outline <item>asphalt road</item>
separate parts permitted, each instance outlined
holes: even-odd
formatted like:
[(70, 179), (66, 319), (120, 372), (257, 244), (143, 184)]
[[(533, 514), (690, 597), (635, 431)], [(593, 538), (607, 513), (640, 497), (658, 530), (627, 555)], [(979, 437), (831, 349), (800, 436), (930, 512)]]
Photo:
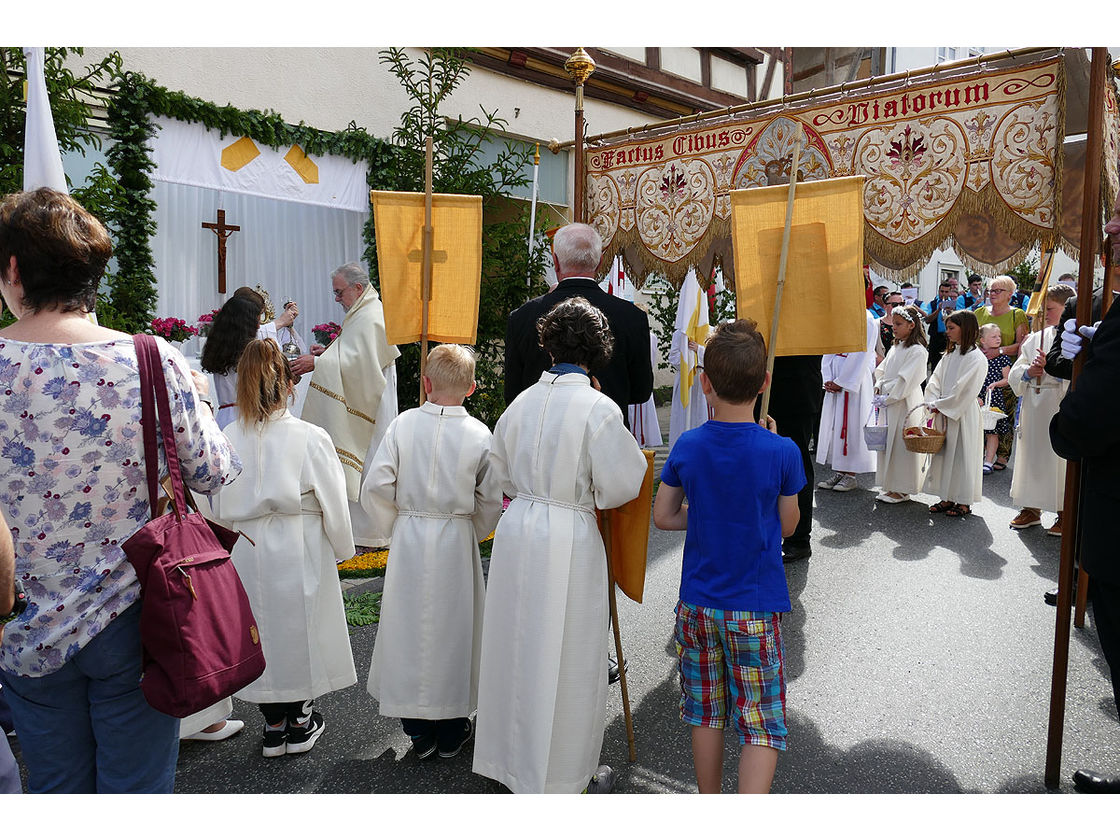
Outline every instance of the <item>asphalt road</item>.
[[(779, 760), (773, 790), (782, 793), (881, 793), (1046, 792), (1043, 777), (1055, 611), (1043, 603), (1042, 592), (1055, 584), (1060, 541), (1037, 527), (1021, 533), (1007, 527), (1016, 510), (1009, 504), (1010, 470), (985, 477), (985, 497), (963, 521), (928, 514), (925, 504), (880, 505), (874, 501), (870, 475), (861, 476), (861, 489), (844, 494), (818, 489), (810, 560), (786, 565), (793, 607), (783, 623), (790, 737), (788, 750)], [(235, 700), (235, 712), (247, 722), (246, 730), (225, 742), (181, 744), (176, 790), (185, 793), (497, 793), (502, 787), (471, 772), (471, 747), (452, 760), (417, 762), (396, 720), (380, 717), (365, 687), (376, 627), (354, 629), (351, 637), (359, 684), (321, 699), (327, 730), (311, 753), (269, 760), (260, 756), (259, 710)], [(601, 760), (618, 770), (618, 793), (680, 793), (694, 790), (688, 729), (679, 721), (672, 631), (684, 534), (651, 531), (646, 594), (642, 605), (618, 596), (638, 757), (628, 764), (620, 690), (612, 686)], [(1071, 772), (1081, 766), (1120, 774), (1120, 730), (1090, 613), (1086, 628), (1072, 632), (1061, 792), (1072, 792)], [(734, 788), (737, 752), (730, 737), (724, 788)]]

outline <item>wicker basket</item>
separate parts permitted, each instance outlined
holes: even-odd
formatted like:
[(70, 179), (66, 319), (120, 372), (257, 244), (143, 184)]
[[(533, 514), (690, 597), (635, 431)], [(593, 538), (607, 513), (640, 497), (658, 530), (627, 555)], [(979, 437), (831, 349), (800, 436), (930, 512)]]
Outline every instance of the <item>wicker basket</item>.
[(985, 432), (994, 432), (999, 421), (1008, 418), (1005, 413), (991, 406), (992, 389), (988, 389), (986, 393), (985, 405), (980, 409), (982, 427)]
[[(918, 405), (908, 412), (904, 421), (904, 434), (903, 441), (907, 450), (920, 454), (933, 454), (941, 450), (945, 441), (945, 420), (939, 413), (935, 414), (926, 410), (925, 405)], [(932, 415), (932, 421), (924, 415), (919, 425), (911, 425), (910, 418), (913, 413), (920, 410), (927, 411), (928, 415)], [(913, 435), (915, 428), (919, 434)], [(939, 423), (942, 428), (935, 428)]]

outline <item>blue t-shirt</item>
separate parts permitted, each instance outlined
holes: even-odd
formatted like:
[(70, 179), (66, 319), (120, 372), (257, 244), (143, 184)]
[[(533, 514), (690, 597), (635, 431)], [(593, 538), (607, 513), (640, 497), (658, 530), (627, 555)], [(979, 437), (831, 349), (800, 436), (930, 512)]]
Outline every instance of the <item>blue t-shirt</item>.
[(800, 451), (790, 439), (776, 435), (755, 423), (730, 423), (711, 420), (679, 436), (662, 470), (662, 483), (683, 488), (688, 500), (688, 519), (679, 599), (694, 605), (716, 609), (787, 612), (791, 607), (781, 553), (782, 539), (777, 497), (796, 495), (806, 484)]

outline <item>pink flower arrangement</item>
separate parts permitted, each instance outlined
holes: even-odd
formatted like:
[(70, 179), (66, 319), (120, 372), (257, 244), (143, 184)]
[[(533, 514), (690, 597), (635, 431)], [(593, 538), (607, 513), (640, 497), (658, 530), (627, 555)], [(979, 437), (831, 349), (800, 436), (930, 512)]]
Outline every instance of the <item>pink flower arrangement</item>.
[(203, 314), (197, 317), (197, 322), (201, 324), (212, 324), (216, 315), (219, 311), (219, 309), (213, 309), (211, 312)]
[(198, 329), (189, 325), (184, 320), (177, 318), (170, 317), (166, 318), (154, 318), (151, 323), (152, 334), (160, 336), (170, 341), (180, 342), (188, 339), (194, 335), (198, 334)]
[(323, 324), (315, 325), (312, 329), (313, 334), (317, 342), (327, 347), (337, 338), (341, 328), (336, 322), (328, 322)]

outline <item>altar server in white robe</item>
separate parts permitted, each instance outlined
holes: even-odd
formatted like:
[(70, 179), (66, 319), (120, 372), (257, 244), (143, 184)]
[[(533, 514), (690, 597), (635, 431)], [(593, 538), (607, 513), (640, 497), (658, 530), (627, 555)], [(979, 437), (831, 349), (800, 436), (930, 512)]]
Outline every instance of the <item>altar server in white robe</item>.
[(428, 356), (423, 384), (427, 402), (400, 415), (391, 423), (371, 463), (360, 499), (378, 528), (393, 536), (387, 567), (378, 628), (367, 685), (368, 692), (379, 701), (381, 715), (400, 718), (419, 758), (455, 756), (472, 734), (470, 715), (476, 710), (485, 588), (478, 544), (491, 533), (502, 511), (502, 494), (494, 482), (490, 466), (491, 432), (484, 424), (469, 416), (462, 403), (475, 390), (473, 353), (466, 347), (449, 344), (435, 347)]
[(932, 455), (924, 489), (942, 500), (930, 507), (931, 512), (959, 518), (971, 513), (970, 506), (982, 497), (983, 435), (980, 416), (980, 404), (977, 397), (987, 372), (987, 359), (977, 345), (979, 327), (974, 313), (960, 309), (945, 319), (947, 348), (925, 387), (925, 403), (945, 418), (946, 441), (940, 451)]
[(669, 444), (670, 450), (681, 434), (710, 420), (709, 407), (700, 384), (698, 367), (702, 367), (703, 349), (709, 330), (709, 315), (708, 298), (699, 284), (695, 270), (690, 269), (681, 288), (668, 361), (678, 372), (674, 385), (670, 416)]
[(604, 793), (613, 775), (608, 767), (597, 767), (604, 732), (607, 679), (605, 632), (608, 622), (607, 574), (605, 553), (594, 510), (614, 508), (638, 496), (646, 468), (645, 458), (624, 424), (619, 406), (597, 390), (587, 371), (602, 366), (613, 345), (606, 317), (581, 297), (563, 300), (539, 321), (538, 332), (555, 365), (512, 402), (495, 427), (492, 457), (495, 480), (512, 501), (498, 524), (489, 572), (483, 635), (474, 771), (500, 782), (516, 793), (577, 793), (586, 788)]
[[(645, 403), (628, 405), (629, 423), (631, 431), (640, 447), (647, 448), (655, 448), (663, 445), (663, 439), (659, 423), (654, 397), (652, 395)], [(657, 348), (655, 335), (651, 332), (650, 336), (651, 358), (651, 365), (656, 369), (657, 359)]]
[(833, 476), (818, 483), (818, 487), (843, 492), (858, 488), (855, 474), (876, 471), (877, 453), (868, 449), (863, 434), (863, 426), (871, 412), (875, 363), (875, 346), (878, 335), (878, 320), (868, 311), (864, 311), (865, 325), (865, 351), (824, 355), (821, 362), (822, 376), (825, 391), (817, 440), (816, 459), (818, 463), (831, 465), (835, 472)]
[(1048, 290), (1044, 303), (1045, 328), (1042, 332), (1030, 332), (1020, 345), (1018, 358), (1008, 373), (1010, 387), (1019, 399), (1018, 441), (1014, 451), (1014, 467), (1010, 492), (1012, 501), (1021, 507), (1020, 513), (1010, 522), (1011, 528), (1022, 529), (1041, 524), (1041, 510), (1057, 512), (1057, 519), (1047, 532), (1056, 536), (1061, 536), (1066, 467), (1066, 462), (1055, 453), (1050, 443), (1049, 426), (1068, 388), (1069, 381), (1055, 378), (1044, 372), (1046, 354), (1051, 347), (1066, 301), (1076, 293), (1071, 286), (1058, 284)]
[(210, 498), (214, 519), (246, 535), (233, 548), (232, 559), (248, 595), (256, 621), (266, 662), (264, 674), (234, 696), (260, 705), (265, 719), (263, 755), (269, 757), (309, 751), (324, 730), (322, 715), (313, 709), (313, 698), (357, 683), (336, 564), (354, 555), (343, 473), (329, 437), (323, 430), (292, 416), (286, 406), (295, 385), (287, 361), (275, 342), (254, 340), (245, 348), (238, 366), (238, 420), (224, 430), (243, 461), (242, 480)]
[(876, 392), (872, 402), (879, 408), (878, 424), (888, 426), (886, 450), (878, 454), (875, 483), (883, 489), (876, 498), (881, 502), (892, 504), (909, 500), (911, 494), (921, 492), (929, 458), (906, 449), (903, 438), (906, 416), (923, 402), (922, 382), (926, 378), (928, 354), (924, 323), (920, 310), (913, 306), (895, 305), (892, 314), (893, 343), (874, 373)]

